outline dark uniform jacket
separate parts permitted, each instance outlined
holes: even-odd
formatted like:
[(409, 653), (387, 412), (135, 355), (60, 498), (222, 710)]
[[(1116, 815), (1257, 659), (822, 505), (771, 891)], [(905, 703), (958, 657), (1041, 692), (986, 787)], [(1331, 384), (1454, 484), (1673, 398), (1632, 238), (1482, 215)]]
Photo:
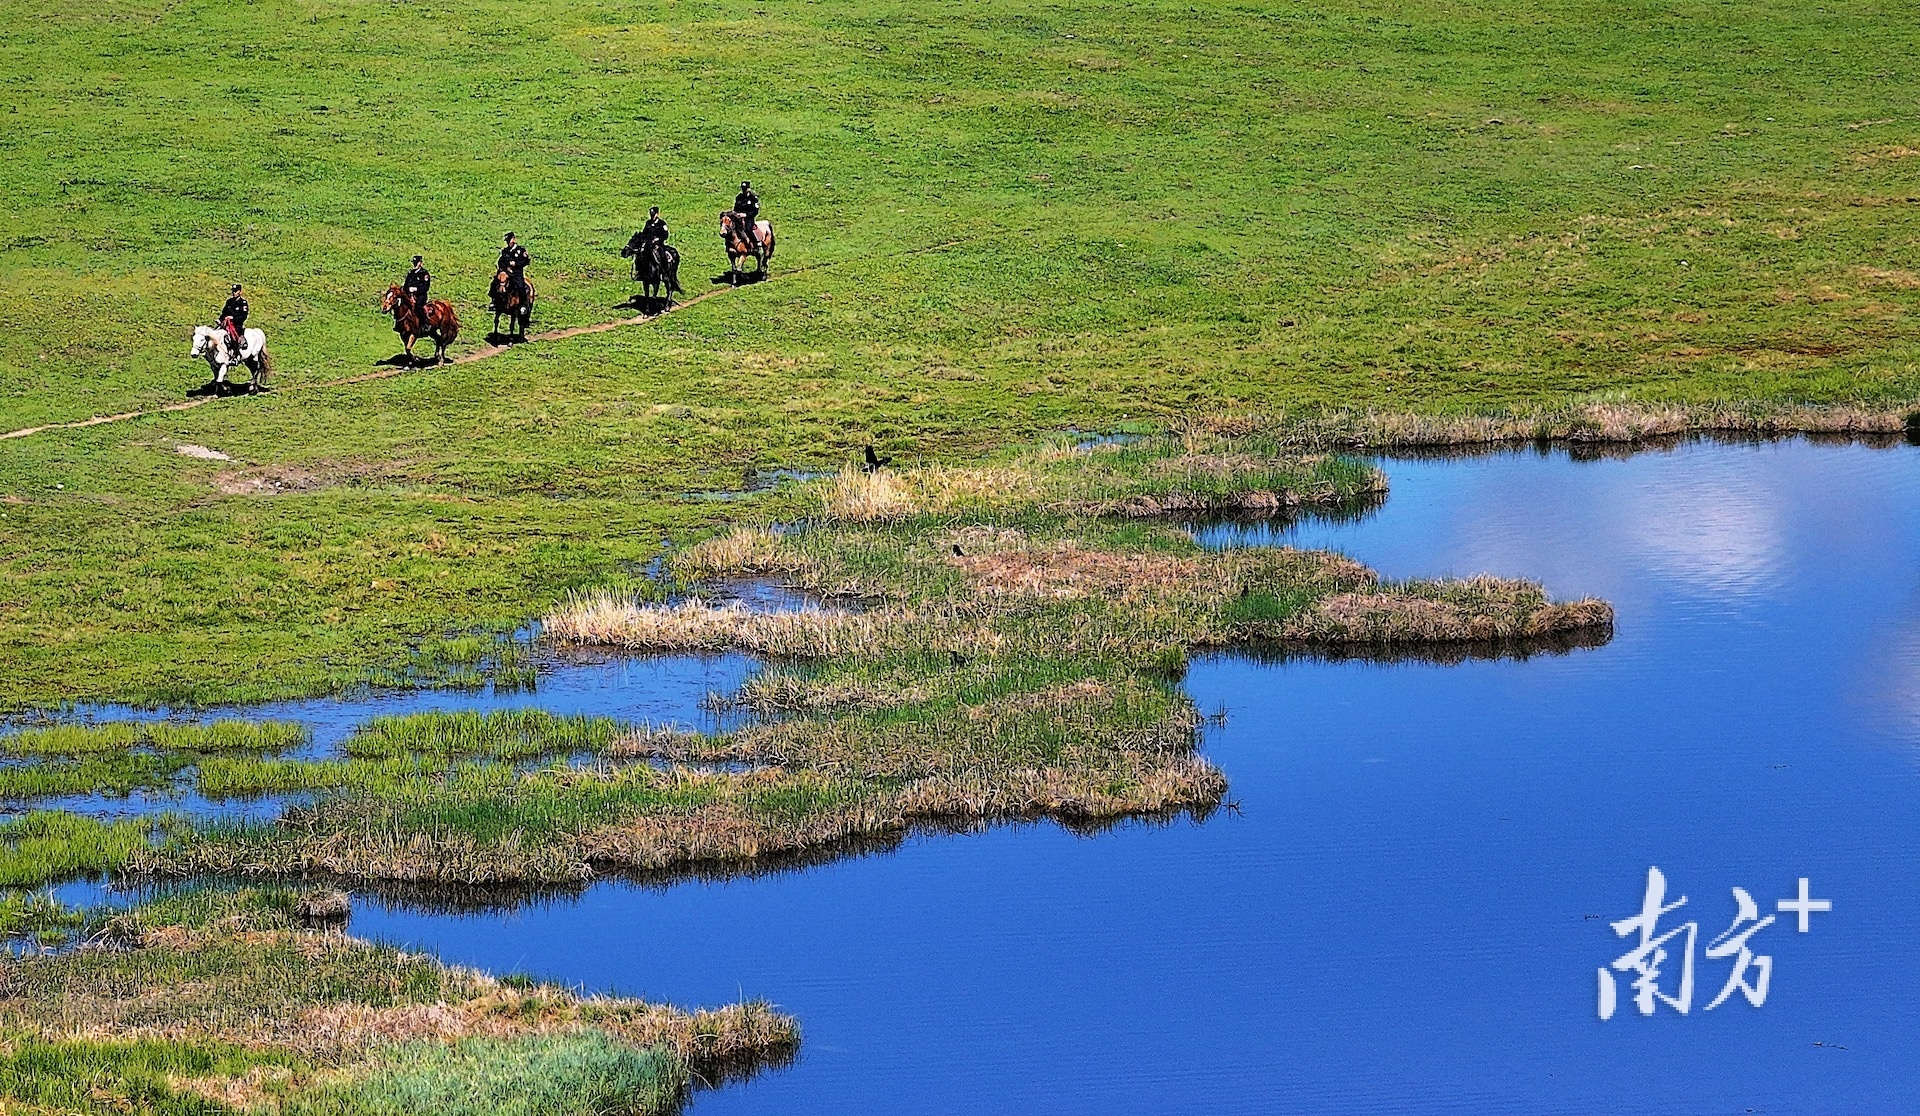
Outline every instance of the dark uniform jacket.
[(522, 245), (516, 244), (502, 249), (496, 269), (507, 272), (514, 278), (518, 279), (529, 265), (530, 259), (528, 252)]
[(431, 287), (432, 278), (425, 266), (415, 266), (407, 272), (403, 282), (403, 288), (423, 305), (426, 300)]
[(760, 206), (759, 198), (755, 192), (749, 189), (740, 192), (736, 197), (734, 204), (735, 211), (746, 214), (750, 223), (757, 218)]
[(643, 226), (640, 236), (643, 241), (656, 241), (662, 243), (666, 242), (669, 236), (668, 226), (664, 219), (657, 217), (650, 217)]
[(228, 298), (221, 309), (220, 318), (223, 323), (230, 318), (236, 330), (243, 330), (250, 310), (246, 299), (242, 296), (237, 294)]

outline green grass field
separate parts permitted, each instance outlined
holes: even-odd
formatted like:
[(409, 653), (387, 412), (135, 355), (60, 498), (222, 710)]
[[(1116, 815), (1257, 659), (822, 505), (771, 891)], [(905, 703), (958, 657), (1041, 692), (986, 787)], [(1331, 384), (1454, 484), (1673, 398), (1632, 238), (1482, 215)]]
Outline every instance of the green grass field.
[[(186, 337), (241, 280), (277, 357), (279, 395), (0, 443), (0, 707), (94, 698), (180, 701), (323, 690), (399, 666), (421, 638), (515, 627), (576, 587), (629, 584), (662, 543), (707, 532), (741, 506), (680, 499), (687, 490), (738, 486), (748, 467), (840, 462), (867, 440), (908, 458), (957, 457), (1052, 426), (1166, 422), (1187, 414), (1334, 406), (1437, 411), (1557, 405), (1572, 399), (1883, 401), (1920, 397), (1920, 77), (1912, 56), (1920, 15), (1895, 3), (1406, 4), (709, 2), (211, 0), (19, 0), (1, 44), (0, 431), (174, 401), (205, 378)], [(653, 203), (674, 223), (690, 296), (723, 267), (714, 219), (741, 178), (753, 178), (782, 237), (775, 282), (734, 290), (656, 323), (524, 349), (483, 362), (332, 388), (399, 350), (374, 300), (420, 250), (478, 343), (485, 278), (502, 231), (513, 227), (535, 255), (536, 329), (609, 320), (632, 291), (617, 250)], [(212, 447), (232, 462), (181, 457), (180, 443)]]

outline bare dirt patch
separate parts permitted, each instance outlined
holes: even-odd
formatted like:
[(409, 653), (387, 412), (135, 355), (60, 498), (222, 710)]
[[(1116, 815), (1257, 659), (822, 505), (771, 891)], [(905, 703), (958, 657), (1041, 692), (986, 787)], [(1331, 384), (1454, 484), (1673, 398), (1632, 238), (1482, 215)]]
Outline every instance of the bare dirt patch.
[(306, 493), (344, 485), (359, 484), (401, 478), (405, 473), (404, 466), (391, 462), (338, 462), (312, 465), (287, 464), (254, 466), (223, 470), (211, 479), (214, 489), (224, 495), (241, 496), (276, 495)]

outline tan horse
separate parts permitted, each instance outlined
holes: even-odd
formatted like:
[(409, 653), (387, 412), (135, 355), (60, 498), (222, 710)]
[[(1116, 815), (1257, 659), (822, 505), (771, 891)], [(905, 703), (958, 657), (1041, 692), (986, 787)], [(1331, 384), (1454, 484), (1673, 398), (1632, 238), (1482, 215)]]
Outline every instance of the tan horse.
[(435, 363), (445, 362), (447, 350), (459, 335), (460, 323), (451, 304), (444, 300), (429, 300), (426, 305), (424, 318), (398, 285), (390, 287), (383, 297), (380, 305), (382, 312), (393, 314), (396, 331), (403, 340), (409, 363), (413, 358), (413, 347), (417, 339), (423, 336), (432, 338), (436, 346)]
[(524, 300), (512, 287), (507, 270), (500, 270), (496, 274), (489, 290), (489, 299), (494, 315), (494, 334), (498, 337), (500, 319), (503, 314), (507, 316), (512, 337), (524, 340), (530, 320), (535, 295), (533, 283), (523, 279), (525, 294)]
[(775, 234), (767, 220), (758, 220), (754, 226), (756, 235), (751, 242), (745, 234), (744, 215), (734, 211), (725, 211), (720, 214), (720, 229), (729, 259), (731, 281), (737, 284), (743, 276), (740, 267), (742, 259), (751, 258), (755, 260), (759, 279), (766, 277), (775, 246)]

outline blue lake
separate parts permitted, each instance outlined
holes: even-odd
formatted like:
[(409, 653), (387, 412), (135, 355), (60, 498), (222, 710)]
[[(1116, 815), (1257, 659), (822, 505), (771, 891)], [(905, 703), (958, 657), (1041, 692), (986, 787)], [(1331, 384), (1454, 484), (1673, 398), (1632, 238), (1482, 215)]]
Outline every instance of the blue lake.
[[(1393, 576), (1492, 573), (1540, 578), (1558, 595), (1600, 595), (1617, 606), (1617, 634), (1607, 646), (1533, 658), (1436, 663), (1196, 661), (1185, 683), (1203, 710), (1226, 712), (1204, 749), (1228, 774), (1237, 811), (1080, 837), (1047, 823), (908, 839), (899, 848), (751, 879), (656, 886), (600, 884), (579, 897), (505, 912), (450, 917), (358, 903), (354, 932), (435, 949), (450, 960), (690, 1005), (764, 996), (800, 1017), (807, 1037), (796, 1065), (695, 1096), (695, 1113), (1741, 1113), (1908, 1111), (1920, 1079), (1920, 509), (1920, 451), (1786, 442), (1685, 445), (1589, 462), (1532, 450), (1439, 460), (1387, 460), (1392, 496), (1361, 520), (1207, 529), (1209, 545), (1280, 543), (1341, 549)], [(1596, 971), (1631, 948), (1608, 924), (1637, 913), (1650, 865), (1687, 901), (1661, 928), (1697, 920), (1700, 952), (1734, 920), (1737, 885), (1769, 916), (1803, 876), (1833, 907), (1801, 934), (1788, 914), (1750, 939), (1774, 967), (1763, 1007), (1734, 996), (1710, 1012), (1730, 964), (1698, 955), (1691, 1013), (1638, 1014), (1623, 975), (1620, 1011), (1605, 1023), (1596, 1016)]]

